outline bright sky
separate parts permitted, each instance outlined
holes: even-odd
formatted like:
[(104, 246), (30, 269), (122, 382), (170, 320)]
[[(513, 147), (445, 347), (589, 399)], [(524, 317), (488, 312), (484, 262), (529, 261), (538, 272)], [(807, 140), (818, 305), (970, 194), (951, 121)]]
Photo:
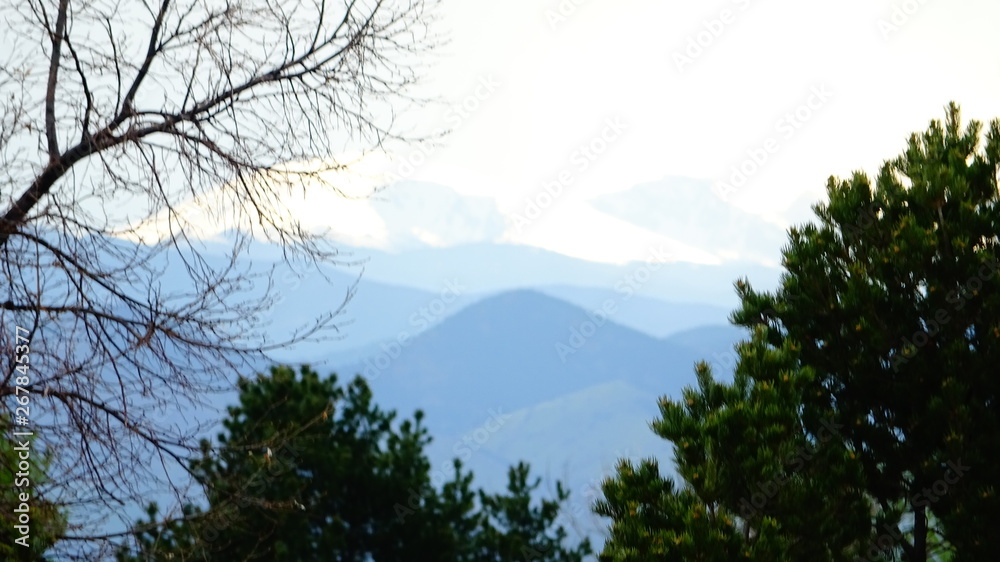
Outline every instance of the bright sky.
[[(464, 193), (492, 196), (506, 213), (523, 213), (527, 203), (564, 170), (571, 173), (561, 196), (545, 211), (553, 216), (547, 228), (530, 228), (507, 239), (601, 260), (634, 237), (649, 235), (588, 211), (582, 200), (674, 174), (723, 182), (748, 156), (748, 150), (770, 150), (766, 161), (729, 200), (782, 226), (808, 217), (808, 204), (822, 198), (827, 177), (862, 168), (871, 172), (885, 159), (901, 152), (909, 132), (923, 130), (931, 118), (942, 118), (947, 101), (956, 100), (966, 117), (987, 121), (1000, 115), (1000, 43), (994, 29), (1000, 18), (1000, 3), (984, 0), (941, 0), (806, 2), (799, 0), (718, 0), (711, 2), (674, 2), (627, 0), (445, 0), (443, 22), (453, 36), (427, 86), (470, 110), (429, 111), (421, 123), (429, 128), (452, 126), (456, 132), (407, 177), (441, 183)], [(603, 153), (589, 157), (573, 152), (590, 143)], [(601, 230), (607, 247), (595, 247), (593, 230)], [(615, 121), (625, 128), (618, 135), (608, 126)]]
[[(873, 175), (883, 160), (898, 155), (911, 132), (924, 130), (930, 119), (942, 119), (947, 102), (959, 102), (965, 118), (987, 122), (1000, 115), (1000, 42), (994, 30), (1000, 19), (1000, 3), (993, 0), (844, 0), (837, 2), (803, 2), (799, 0), (718, 0), (702, 2), (619, 0), (443, 0), (441, 24), (452, 41), (430, 60), (436, 61), (423, 93), (450, 100), (451, 108), (435, 107), (405, 116), (425, 131), (451, 127), (454, 133), (438, 148), (411, 147), (397, 154), (388, 171), (408, 179), (439, 183), (463, 194), (491, 197), (512, 226), (498, 240), (538, 246), (580, 258), (613, 263), (645, 259), (651, 246), (670, 245), (678, 259), (710, 264), (733, 257), (702, 246), (694, 233), (688, 240), (671, 239), (593, 209), (587, 200), (673, 175), (701, 179), (728, 191), (728, 202), (781, 227), (811, 219), (810, 205), (823, 198), (827, 177), (863, 169)], [(290, 204), (297, 219), (334, 226), (344, 243), (384, 247), (394, 227), (368, 203), (327, 198)], [(438, 246), (456, 242), (436, 234), (410, 229), (413, 237)], [(539, 218), (515, 229), (532, 202), (542, 207)], [(731, 184), (734, 168), (749, 170), (743, 185)]]

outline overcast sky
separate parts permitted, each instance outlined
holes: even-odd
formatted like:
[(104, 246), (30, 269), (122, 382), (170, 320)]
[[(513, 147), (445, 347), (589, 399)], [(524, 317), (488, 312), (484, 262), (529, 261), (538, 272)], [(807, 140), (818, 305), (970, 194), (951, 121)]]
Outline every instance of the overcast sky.
[[(676, 176), (703, 181), (705, 197), (717, 197), (782, 229), (812, 218), (809, 206), (825, 197), (826, 179), (861, 169), (873, 176), (882, 161), (900, 154), (910, 133), (924, 130), (931, 119), (942, 119), (946, 103), (959, 102), (965, 118), (987, 122), (1000, 115), (1000, 2), (985, 0), (844, 0), (836, 3), (783, 0), (719, 0), (704, 2), (617, 0), (443, 0), (441, 28), (451, 42), (431, 57), (423, 93), (447, 100), (450, 105), (433, 105), (404, 116), (419, 132), (453, 129), (440, 148), (408, 147), (393, 154), (394, 162), (377, 166), (403, 178), (442, 184), (464, 195), (486, 196), (492, 204), (447, 202), (481, 214), (463, 217), (460, 229), (428, 228), (455, 213), (436, 201), (392, 221), (369, 202), (348, 202), (331, 195), (291, 204), (294, 216), (308, 224), (334, 226), (342, 243), (391, 249), (399, 229), (422, 244), (445, 245), (482, 240), (527, 244), (590, 260), (615, 263), (643, 259), (651, 246), (668, 245), (680, 260), (709, 263), (738, 259), (741, 251), (705, 243), (712, 237), (695, 229), (725, 228), (716, 200), (697, 205), (690, 196), (657, 200), (644, 191), (648, 207), (692, 217), (691, 235), (656, 231), (620, 215), (613, 217), (596, 209), (593, 198)], [(470, 221), (493, 225), (500, 214), (508, 229), (469, 228)], [(776, 264), (780, 258), (777, 246), (756, 261)], [(732, 240), (752, 234), (733, 227), (723, 238)], [(424, 213), (428, 227), (413, 226), (410, 215)], [(398, 200), (407, 198), (388, 190), (384, 197)]]
[[(827, 177), (861, 168), (870, 171), (902, 150), (908, 133), (924, 129), (931, 118), (941, 118), (947, 101), (958, 101), (966, 117), (987, 121), (1000, 114), (1000, 41), (995, 32), (1000, 16), (1000, 2), (968, 0), (802, 2), (790, 0), (687, 2), (623, 0), (453, 0), (443, 2), (443, 24), (452, 37), (429, 78), (428, 89), (465, 107), (460, 111), (432, 109), (420, 117), (423, 126), (455, 129), (445, 147), (414, 157), (411, 151), (398, 156), (424, 162), (405, 173), (409, 178), (442, 183), (464, 193), (492, 196), (505, 213), (518, 214), (563, 172), (565, 190), (546, 210), (545, 221), (506, 238), (584, 256), (594, 249), (594, 221), (601, 221), (601, 237), (620, 247), (639, 234), (631, 225), (597, 216), (583, 200), (675, 174), (730, 184), (732, 170), (754, 154), (767, 157), (738, 189), (726, 190), (729, 201), (782, 226), (807, 218), (808, 204), (822, 197)], [(595, 150), (588, 156), (579, 149), (589, 145)]]

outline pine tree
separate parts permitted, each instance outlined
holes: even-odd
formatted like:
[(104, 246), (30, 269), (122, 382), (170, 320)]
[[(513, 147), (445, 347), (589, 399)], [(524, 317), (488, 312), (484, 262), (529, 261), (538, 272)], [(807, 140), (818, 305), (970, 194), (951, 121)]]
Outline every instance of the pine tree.
[[(608, 559), (637, 559), (632, 554), (660, 547), (662, 560), (731, 560), (741, 548), (744, 558), (783, 560), (899, 559), (913, 562), (935, 559), (962, 561), (989, 559), (1000, 544), (995, 528), (1000, 515), (997, 489), (1000, 478), (1000, 379), (995, 372), (1000, 356), (1000, 213), (997, 176), (1000, 159), (1000, 121), (992, 121), (980, 151), (982, 125), (974, 120), (962, 131), (959, 108), (950, 104), (943, 124), (933, 120), (925, 133), (911, 135), (904, 154), (883, 164), (874, 184), (860, 171), (847, 180), (829, 179), (827, 203), (813, 206), (819, 222), (790, 229), (780, 287), (773, 294), (754, 291), (744, 279), (736, 283), (742, 306), (733, 314), (734, 323), (753, 329), (752, 341), (742, 345), (734, 384), (715, 383), (706, 367), (699, 367), (699, 388), (686, 391), (686, 405), (665, 401), (655, 430), (674, 443), (682, 487), (664, 481), (649, 462), (636, 470), (625, 464), (605, 486), (606, 499), (597, 510), (614, 518), (612, 539), (604, 550)], [(788, 475), (787, 448), (817, 442), (834, 427), (838, 437), (818, 446), (816, 456)], [(741, 511), (742, 500), (776, 477), (792, 476), (760, 508)]]
[(767, 327), (757, 326), (750, 340), (738, 348), (740, 358), (732, 383), (718, 382), (705, 362), (697, 365), (698, 388), (686, 388), (681, 400), (660, 399), (661, 418), (652, 424), (654, 432), (675, 445), (675, 459), (683, 485), (662, 477), (657, 462), (651, 458), (635, 466), (624, 460), (615, 476), (603, 484), (605, 499), (596, 504), (597, 513), (612, 518), (611, 536), (601, 560), (698, 560), (705, 561), (844, 560), (860, 553), (859, 537), (864, 537), (868, 526), (867, 500), (860, 488), (860, 466), (839, 436), (839, 428), (831, 423), (813, 435), (806, 431), (798, 407), (815, 374), (800, 365), (797, 347), (790, 342), (776, 349), (766, 343)]
[(563, 547), (567, 537), (565, 529), (556, 525), (561, 506), (570, 496), (558, 481), (556, 498), (552, 500), (543, 500), (533, 508), (533, 494), (542, 483), (539, 477), (529, 484), (530, 466), (523, 462), (509, 469), (507, 494), (488, 494), (480, 489), (478, 494), (481, 507), (479, 527), (471, 537), (471, 547), (467, 550), (469, 562), (510, 562), (543, 561), (579, 562), (592, 553), (588, 538), (574, 548)]
[(531, 560), (577, 562), (590, 550), (587, 542), (571, 550), (562, 547), (565, 530), (553, 524), (565, 494), (552, 501), (543, 500), (540, 508), (530, 509), (532, 487), (526, 485), (527, 464), (511, 473), (510, 495), (489, 495), (471, 490), (473, 476), (455, 459), (452, 479), (436, 489), (430, 478), (430, 464), (423, 450), (431, 441), (419, 410), (412, 418), (396, 423), (396, 413), (375, 406), (370, 388), (360, 376), (342, 388), (334, 375), (324, 380), (307, 366), (298, 373), (288, 367), (273, 367), (269, 376), (240, 380), (240, 406), (231, 407), (216, 448), (203, 441), (201, 457), (191, 467), (206, 490), (208, 508), (185, 506), (180, 517), (161, 521), (158, 507), (151, 504), (147, 520), (136, 526), (137, 551), (124, 545), (117, 555), (121, 562), (143, 560), (240, 561), (263, 560), (316, 561), (337, 560), (346, 562), (423, 560), (512, 562), (523, 558), (511, 555), (513, 545), (534, 549), (543, 555)]

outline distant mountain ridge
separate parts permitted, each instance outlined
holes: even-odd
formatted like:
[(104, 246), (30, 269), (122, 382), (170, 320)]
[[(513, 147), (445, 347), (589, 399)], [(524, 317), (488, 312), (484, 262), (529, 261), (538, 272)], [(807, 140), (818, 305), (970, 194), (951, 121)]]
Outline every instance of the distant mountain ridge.
[(557, 298), (589, 311), (598, 310), (609, 298), (618, 304), (614, 318), (615, 322), (658, 338), (664, 338), (689, 329), (710, 325), (724, 325), (728, 323), (728, 317), (731, 311), (725, 307), (702, 303), (682, 302), (669, 302), (654, 298), (632, 295), (618, 291), (589, 287), (563, 286), (541, 286), (537, 290), (549, 296)]
[[(673, 474), (671, 446), (653, 433), (648, 424), (657, 417), (660, 396), (679, 398), (682, 387), (695, 384), (694, 367), (697, 361), (719, 362), (743, 332), (726, 325), (702, 326), (660, 339), (616, 323), (614, 313), (603, 317), (536, 290), (513, 290), (480, 299), (405, 342), (385, 342), (372, 357), (337, 368), (342, 375), (361, 373), (369, 380), (379, 405), (409, 415), (418, 408), (426, 412), (426, 423), (434, 439), (428, 451), (437, 478), (447, 479), (452, 458), (460, 458), (477, 476), (477, 481), (490, 490), (504, 487), (507, 467), (523, 459), (550, 480), (562, 479), (572, 494), (566, 515), (580, 536), (601, 537), (604, 523), (590, 512), (590, 505), (600, 494), (600, 481), (622, 457), (636, 461), (651, 456), (657, 458), (666, 474)], [(725, 364), (716, 364), (716, 376), (727, 377)]]
[[(459, 457), (476, 475), (477, 486), (497, 491), (505, 485), (507, 467), (526, 459), (551, 487), (555, 478), (562, 479), (573, 495), (565, 515), (580, 536), (601, 537), (603, 522), (591, 513), (590, 504), (600, 495), (600, 481), (620, 458), (657, 458), (666, 474), (672, 474), (671, 446), (650, 431), (649, 422), (657, 417), (660, 396), (679, 397), (682, 387), (695, 383), (694, 366), (697, 361), (713, 361), (713, 354), (724, 356), (742, 332), (726, 325), (700, 326), (661, 339), (617, 323), (616, 313), (599, 314), (536, 290), (520, 289), (475, 298), (441, 315), (439, 321), (420, 328), (409, 324), (407, 311), (395, 310), (397, 321), (407, 325), (397, 336), (368, 347), (370, 353), (345, 362), (334, 352), (317, 368), (323, 376), (335, 371), (343, 383), (360, 374), (369, 380), (377, 404), (384, 409), (394, 409), (407, 418), (418, 408), (426, 412), (426, 424), (434, 440), (427, 451), (437, 478), (448, 478), (451, 460)], [(416, 291), (410, 297), (429, 309), (427, 298), (443, 300), (442, 296)], [(236, 397), (212, 396), (220, 407)], [(303, 285), (301, 305), (308, 305), (309, 289)], [(614, 299), (614, 293), (598, 292), (591, 294)], [(393, 291), (393, 287), (381, 286), (372, 292)], [(289, 360), (293, 364), (317, 361)]]
[[(766, 286), (770, 268), (667, 263), (654, 271), (640, 262), (619, 266), (588, 262), (525, 246), (481, 244), (390, 253), (347, 247), (351, 260), (370, 258), (359, 267), (322, 267), (301, 277), (291, 275), (273, 246), (259, 244), (251, 249), (255, 271), (274, 270), (279, 303), (269, 319), (274, 330), (288, 329), (340, 304), (351, 289), (356, 291), (339, 318), (343, 339), (283, 350), (274, 358), (290, 364), (312, 363), (323, 375), (334, 372), (345, 382), (359, 373), (369, 379), (377, 405), (408, 417), (421, 408), (434, 441), (427, 450), (436, 474), (446, 475), (452, 459), (461, 458), (487, 490), (503, 488), (508, 466), (524, 459), (548, 479), (561, 478), (573, 494), (567, 513), (580, 536), (599, 537), (603, 523), (590, 512), (590, 503), (599, 496), (600, 481), (622, 456), (634, 460), (654, 456), (668, 475), (672, 473), (671, 445), (652, 433), (648, 423), (657, 417), (660, 396), (679, 397), (683, 386), (694, 384), (694, 363), (704, 360), (714, 364), (717, 376), (724, 377), (731, 368), (732, 345), (743, 333), (724, 322), (733, 305), (718, 297), (724, 293), (734, 302), (733, 280), (747, 274), (757, 287)], [(213, 396), (211, 402), (222, 407), (236, 397)], [(212, 417), (207, 410), (196, 417), (203, 422)]]
[[(758, 290), (775, 288), (781, 270), (760, 264), (771, 249), (748, 250), (762, 239), (771, 244), (774, 232), (743, 216), (734, 229), (726, 223), (731, 211), (688, 216), (658, 187), (645, 187), (592, 202), (600, 210), (692, 245), (701, 237), (733, 254), (721, 265), (635, 261), (617, 265), (583, 260), (535, 247), (497, 242), (503, 220), (490, 200), (461, 197), (440, 186), (424, 186), (388, 201), (372, 201), (369, 207), (388, 229), (372, 223), (371, 235), (336, 244), (347, 264), (302, 270), (283, 261), (280, 246), (256, 241), (241, 259), (251, 273), (271, 273), (277, 307), (264, 319), (268, 333), (276, 339), (336, 308), (352, 294), (337, 319), (339, 339), (306, 343), (274, 353), (273, 360), (290, 364), (311, 363), (324, 375), (335, 371), (343, 383), (361, 373), (369, 379), (377, 405), (407, 416), (421, 408), (434, 441), (428, 451), (436, 469), (447, 468), (454, 457), (463, 458), (486, 488), (499, 489), (506, 483), (506, 467), (523, 459), (551, 478), (564, 478), (573, 494), (575, 519), (589, 519), (584, 535), (600, 526), (588, 511), (601, 479), (621, 456), (636, 459), (652, 455), (671, 473), (670, 445), (652, 433), (648, 423), (657, 416), (659, 396), (679, 397), (682, 387), (693, 384), (696, 361), (712, 362), (719, 377), (732, 369), (732, 345), (743, 333), (725, 322), (737, 303), (733, 282), (746, 276)], [(185, 425), (219, 417), (236, 393), (208, 397), (212, 410), (166, 413), (167, 421)], [(225, 233), (204, 244), (209, 260), (225, 266), (229, 240)], [(183, 286), (183, 271), (177, 263), (165, 263), (161, 283), (168, 288)], [(363, 246), (379, 240), (392, 242), (392, 251)], [(433, 211), (427, 220), (407, 214), (415, 208)], [(264, 290), (257, 286), (242, 297), (253, 299)], [(240, 375), (268, 371), (263, 363)], [(699, 197), (698, 186), (689, 186), (688, 195)], [(443, 216), (451, 217), (436, 227), (431, 223)], [(650, 260), (658, 260), (656, 248), (650, 248)]]
[(691, 371), (695, 359), (686, 349), (615, 323), (612, 316), (604, 318), (534, 290), (516, 290), (485, 298), (456, 313), (410, 340), (386, 342), (375, 357), (344, 367), (367, 376), (377, 395), (406, 411), (421, 407), (431, 413), (446, 406), (450, 414), (440, 429), (450, 432), (475, 423), (489, 407), (511, 411), (605, 382), (623, 380), (651, 393), (677, 390), (676, 376)]
[[(397, 254), (362, 248), (340, 247), (352, 265), (338, 266), (321, 265), (319, 271), (307, 271), (303, 278), (293, 274), (274, 245), (255, 243), (249, 249), (257, 271), (275, 267), (275, 290), (282, 303), (269, 318), (275, 331), (288, 331), (325, 311), (335, 310), (356, 281), (358, 290), (339, 318), (342, 339), (281, 351), (281, 359), (319, 361), (335, 352), (359, 357), (382, 342), (405, 332), (411, 335), (483, 298), (517, 289), (535, 289), (593, 312), (609, 297), (619, 305), (616, 322), (659, 338), (700, 325), (724, 324), (729, 313), (739, 304), (732, 283), (746, 276), (757, 289), (771, 289), (777, 286), (779, 270), (749, 263), (714, 266), (675, 262), (652, 268), (640, 261), (618, 266), (585, 261), (527, 246), (482, 243), (442, 248), (425, 248)], [(420, 311), (433, 305), (435, 309), (426, 315)], [(457, 297), (444, 304), (442, 296)]]
[(750, 262), (734, 262), (721, 265), (707, 265), (684, 262), (669, 262), (653, 271), (642, 261), (616, 265), (586, 261), (541, 249), (522, 245), (491, 243), (476, 243), (442, 248), (418, 249), (396, 254), (368, 248), (345, 248), (356, 259), (368, 259), (364, 267), (367, 278), (381, 283), (401, 285), (433, 293), (441, 291), (447, 282), (459, 283), (473, 293), (495, 293), (517, 289), (553, 286), (582, 286), (620, 292), (629, 291), (636, 295), (670, 302), (707, 303), (724, 307), (735, 307), (738, 303), (733, 285), (737, 279), (748, 276), (755, 287), (768, 290), (777, 286), (780, 270)]

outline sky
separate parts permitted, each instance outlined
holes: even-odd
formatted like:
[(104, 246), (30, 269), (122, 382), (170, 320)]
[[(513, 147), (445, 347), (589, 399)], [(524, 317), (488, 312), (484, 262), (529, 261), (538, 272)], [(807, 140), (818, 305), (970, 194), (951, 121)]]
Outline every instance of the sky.
[[(489, 240), (534, 246), (593, 261), (619, 263), (642, 258), (650, 246), (668, 243), (682, 260), (712, 264), (740, 257), (704, 245), (702, 236), (670, 237), (594, 208), (594, 199), (674, 176), (704, 181), (706, 193), (781, 229), (812, 219), (811, 205), (823, 199), (828, 176), (846, 177), (859, 168), (874, 176), (880, 163), (901, 153), (910, 133), (925, 130), (931, 119), (942, 119), (947, 102), (958, 101), (965, 117), (987, 122), (1000, 115), (1000, 44), (994, 29), (1000, 18), (1000, 3), (984, 0), (846, 0), (834, 3), (785, 0), (719, 0), (700, 2), (620, 0), (443, 0), (438, 28), (450, 42), (425, 60), (432, 64), (418, 93), (444, 101), (407, 113), (405, 121), (417, 131), (452, 130), (440, 146), (411, 146), (367, 158), (366, 165), (399, 178), (445, 185), (463, 195), (491, 200), (509, 227)], [(391, 250), (392, 225), (370, 202), (342, 201), (330, 196), (290, 204), (303, 222), (335, 226), (341, 241)], [(413, 228), (409, 234), (430, 245), (449, 245), (469, 240)], [(401, 195), (389, 188), (381, 196), (390, 199)], [(667, 196), (653, 205), (669, 206), (674, 202)], [(723, 217), (699, 216), (706, 224)]]
[[(1000, 19), (1000, 3), (970, 0), (798, 2), (787, 0), (722, 0), (700, 3), (627, 0), (510, 0), (503, 2), (452, 0), (442, 4), (442, 24), (452, 40), (437, 56), (426, 89), (453, 101), (450, 109), (430, 108), (418, 121), (429, 128), (452, 127), (444, 146), (430, 150), (418, 147), (398, 153), (398, 171), (408, 179), (442, 183), (462, 193), (492, 197), (508, 219), (524, 213), (565, 172), (562, 193), (544, 210), (545, 220), (504, 238), (603, 261), (609, 253), (649, 234), (625, 222), (600, 215), (585, 201), (671, 175), (708, 180), (730, 203), (783, 227), (810, 218), (809, 205), (823, 198), (829, 175), (845, 176), (860, 168), (872, 174), (883, 161), (900, 153), (910, 132), (924, 130), (931, 119), (944, 117), (944, 106), (952, 99), (961, 105), (964, 117), (988, 121), (1000, 115), (1000, 48), (994, 27)], [(751, 171), (739, 188), (731, 181), (734, 167)], [(609, 247), (595, 247), (595, 230)]]

